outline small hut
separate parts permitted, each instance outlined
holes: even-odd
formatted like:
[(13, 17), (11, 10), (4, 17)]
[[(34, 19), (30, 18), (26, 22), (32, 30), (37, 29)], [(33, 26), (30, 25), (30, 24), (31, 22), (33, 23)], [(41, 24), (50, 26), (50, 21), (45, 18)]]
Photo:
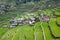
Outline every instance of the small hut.
[(5, 8), (5, 5), (1, 4), (0, 3), (0, 8)]
[(8, 26), (7, 25), (3, 25), (3, 28), (8, 28)]
[(10, 28), (14, 28), (16, 26), (12, 26), (11, 24)]
[(34, 19), (33, 21), (29, 21), (29, 25), (34, 25), (35, 23)]

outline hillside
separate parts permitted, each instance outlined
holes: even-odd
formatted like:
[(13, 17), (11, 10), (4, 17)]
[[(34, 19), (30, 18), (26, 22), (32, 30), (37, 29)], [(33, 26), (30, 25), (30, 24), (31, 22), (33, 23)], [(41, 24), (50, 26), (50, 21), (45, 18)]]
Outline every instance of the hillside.
[(0, 40), (60, 40), (60, 0), (0, 0)]

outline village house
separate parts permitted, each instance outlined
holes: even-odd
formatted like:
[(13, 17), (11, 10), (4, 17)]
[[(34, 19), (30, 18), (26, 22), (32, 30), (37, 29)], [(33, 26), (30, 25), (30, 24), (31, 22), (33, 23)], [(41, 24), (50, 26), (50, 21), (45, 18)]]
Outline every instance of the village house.
[(16, 23), (12, 23), (10, 27), (10, 28), (14, 28), (15, 27), (19, 25)]
[(0, 4), (0, 8), (5, 8), (5, 5), (4, 4)]
[(24, 18), (23, 20), (23, 18), (19, 18), (17, 19), (17, 23), (19, 26), (23, 25)]
[(12, 26), (12, 25), (8, 28), (13, 28), (17, 26)]
[(34, 25), (35, 23), (35, 21), (29, 21), (29, 25)]
[(3, 24), (3, 28), (7, 28), (9, 27), (5, 24), (4, 26)]
[(11, 25), (13, 26), (17, 26), (17, 23), (12, 23)]
[(0, 9), (1, 9), (6, 12), (8, 12), (9, 11), (10, 5), (0, 4)]
[(29, 19), (25, 19), (23, 22), (23, 24), (28, 24), (29, 23)]
[(11, 24), (15, 22), (16, 24), (17, 20), (16, 18), (12, 18), (10, 21)]
[(49, 16), (42, 14), (41, 14), (39, 18), (40, 21), (46, 21), (46, 22), (50, 20)]
[(34, 25), (35, 23), (35, 18), (30, 18), (29, 23), (29, 25)]

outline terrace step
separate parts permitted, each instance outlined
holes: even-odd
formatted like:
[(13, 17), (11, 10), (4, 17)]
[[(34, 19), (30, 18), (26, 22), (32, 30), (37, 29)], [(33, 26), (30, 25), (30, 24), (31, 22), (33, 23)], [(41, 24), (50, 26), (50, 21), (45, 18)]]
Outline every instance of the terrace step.
[(56, 25), (57, 24), (59, 27), (60, 25), (60, 17), (57, 17)]
[(43, 40), (43, 37), (42, 30), (40, 26), (40, 24), (42, 23), (38, 22), (34, 25), (34, 30), (35, 40)]
[(53, 21), (52, 18), (49, 22), (50, 31), (51, 31), (53, 36), (56, 38), (60, 38), (60, 31), (59, 33), (60, 29), (56, 24), (55, 18)]
[(60, 12), (59, 11), (55, 11), (55, 13), (53, 13), (55, 16), (60, 17)]
[[(47, 40), (53, 40), (53, 38), (49, 29), (48, 24), (49, 23), (43, 22), (42, 25), (43, 26), (46, 39)], [(47, 34), (48, 34), (48, 35), (47, 36)]]

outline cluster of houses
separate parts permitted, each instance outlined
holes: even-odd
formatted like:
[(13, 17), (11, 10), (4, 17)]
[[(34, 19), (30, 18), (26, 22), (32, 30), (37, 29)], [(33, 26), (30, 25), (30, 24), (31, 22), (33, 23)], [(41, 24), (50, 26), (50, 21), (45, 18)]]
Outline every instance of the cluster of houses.
[(48, 22), (50, 19), (50, 17), (46, 15), (42, 14), (40, 14), (39, 20), (42, 21)]
[[(8, 27), (13, 28), (17, 26), (22, 26), (28, 24), (32, 26), (35, 24), (35, 18), (25, 19), (21, 18), (15, 19), (17, 18), (13, 18), (10, 20), (10, 24), (12, 24)], [(5, 25), (4, 25), (5, 28), (9, 26)]]
[(4, 11), (8, 11), (10, 7), (10, 5), (8, 5), (0, 4), (0, 9), (3, 9)]
[[(47, 21), (45, 22), (49, 21), (50, 18), (48, 16), (41, 14), (37, 19), (34, 17), (26, 19), (22, 18), (18, 18), (17, 20), (17, 18), (13, 18), (10, 20), (10, 24), (12, 24), (8, 27), (13, 28), (17, 26), (22, 26), (28, 24), (32, 26), (34, 26), (34, 25), (37, 21), (35, 20), (39, 19), (39, 21)], [(7, 25), (4, 25), (4, 27), (7, 27)]]
[(0, 8), (4, 8), (5, 6), (6, 5), (0, 4)]

